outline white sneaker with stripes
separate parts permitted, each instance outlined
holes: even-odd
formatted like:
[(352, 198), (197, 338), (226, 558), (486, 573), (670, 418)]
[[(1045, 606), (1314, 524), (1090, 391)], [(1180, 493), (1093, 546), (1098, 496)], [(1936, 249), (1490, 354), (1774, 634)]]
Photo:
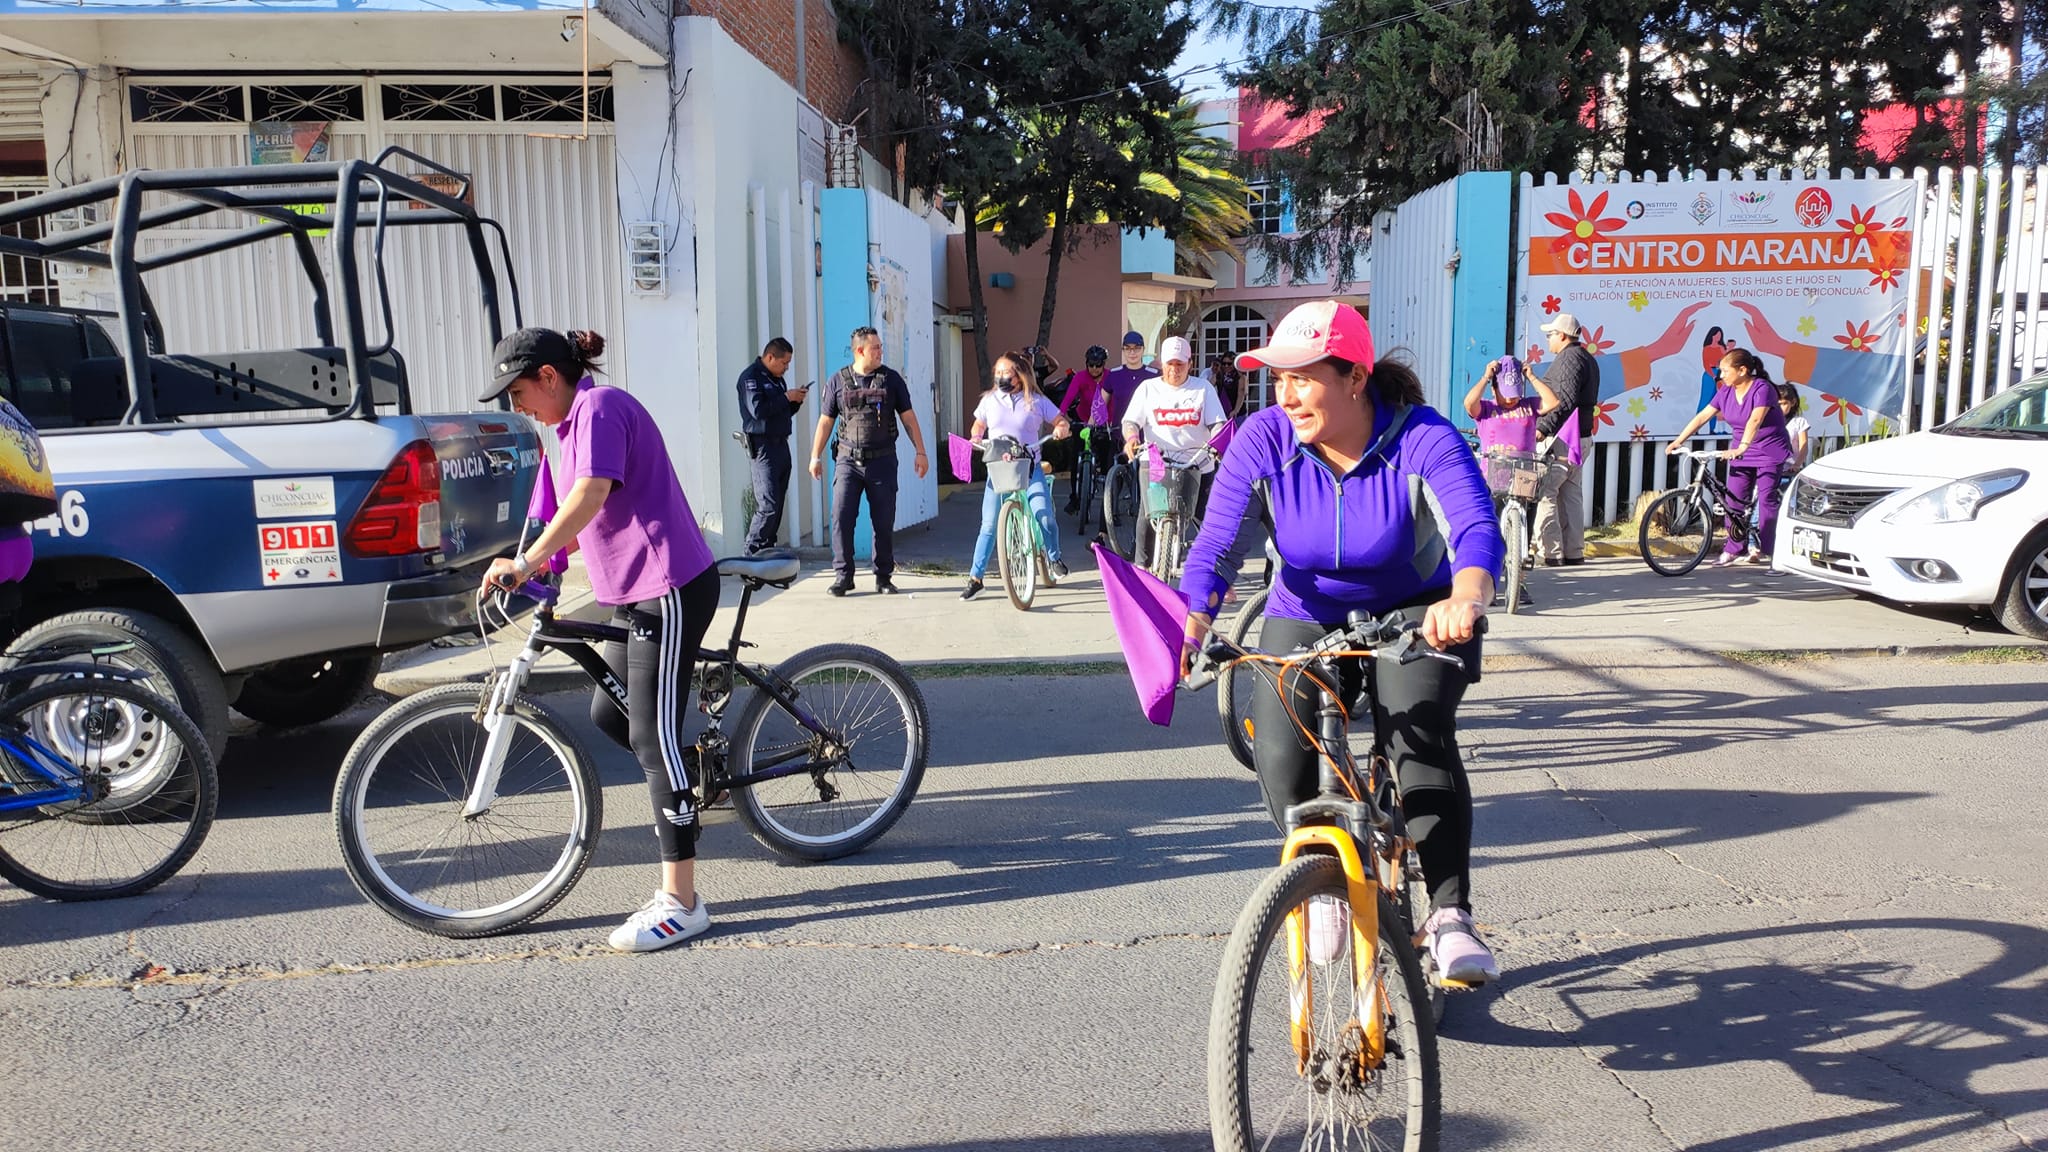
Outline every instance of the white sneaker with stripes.
[(709, 929), (710, 918), (704, 901), (699, 897), (694, 908), (687, 908), (671, 894), (661, 890), (611, 934), (608, 943), (615, 951), (644, 952), (661, 949), (703, 933)]

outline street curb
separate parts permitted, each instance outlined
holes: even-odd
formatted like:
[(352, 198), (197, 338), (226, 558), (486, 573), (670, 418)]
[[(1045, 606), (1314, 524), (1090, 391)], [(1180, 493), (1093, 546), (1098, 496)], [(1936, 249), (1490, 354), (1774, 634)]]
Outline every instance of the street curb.
[[(1482, 673), (1577, 669), (1662, 657), (1714, 658), (1736, 666), (1756, 668), (1839, 659), (1913, 658), (1931, 660), (1957, 660), (1998, 652), (1999, 656), (1988, 663), (2048, 662), (2048, 648), (2017, 637), (2001, 637), (1999, 643), (1853, 646), (1836, 648), (1757, 649), (1662, 647), (1599, 649), (1586, 652), (1521, 650), (1519, 641), (1514, 649), (1487, 653), (1482, 662)], [(1007, 658), (984, 660), (903, 661), (903, 665), (918, 681), (1012, 677), (1075, 677), (1124, 675), (1128, 669), (1120, 659), (1090, 659)], [(448, 683), (483, 683), (483, 673), (439, 678), (418, 670), (385, 674), (376, 680), (377, 691), (402, 698)], [(544, 695), (587, 689), (591, 682), (580, 669), (539, 669), (529, 674), (529, 692)]]

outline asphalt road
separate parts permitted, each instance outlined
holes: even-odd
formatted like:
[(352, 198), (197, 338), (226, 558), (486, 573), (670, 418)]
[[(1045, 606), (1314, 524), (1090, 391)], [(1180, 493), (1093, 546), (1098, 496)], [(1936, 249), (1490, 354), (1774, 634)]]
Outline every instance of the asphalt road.
[[(367, 712), (312, 730), (237, 739), (227, 759), (222, 820), (190, 869), (147, 897), (64, 907), (0, 889), (0, 1147), (13, 1149), (565, 1148), (1047, 1150), (1206, 1149), (1203, 1035), (1223, 934), (1278, 847), (1251, 780), (1216, 744), (1210, 699), (1186, 700), (1172, 730), (1146, 727), (1120, 678), (938, 680), (926, 684), (938, 740), (923, 794), (899, 826), (863, 857), (805, 868), (778, 863), (727, 818), (706, 831), (700, 884), (716, 920), (706, 939), (652, 956), (611, 955), (601, 939), (653, 886), (653, 845), (635, 765), (598, 737), (609, 829), (578, 890), (530, 932), (483, 942), (449, 942), (403, 929), (359, 899), (340, 868), (327, 811), (335, 766)], [(1509, 973), (1503, 986), (1454, 998), (1444, 1030), (1446, 1149), (2048, 1149), (2048, 883), (2041, 875), (2048, 698), (2040, 667), (1861, 659), (1755, 668), (1658, 656), (1663, 665), (1491, 671), (1464, 713), (1478, 813), (1476, 903)]]

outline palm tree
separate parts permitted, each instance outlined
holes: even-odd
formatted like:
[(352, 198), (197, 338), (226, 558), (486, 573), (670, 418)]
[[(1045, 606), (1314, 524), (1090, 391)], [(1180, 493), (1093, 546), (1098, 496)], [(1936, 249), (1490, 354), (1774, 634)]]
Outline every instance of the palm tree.
[(1177, 272), (1200, 275), (1208, 252), (1231, 251), (1236, 241), (1249, 234), (1248, 187), (1236, 170), (1237, 156), (1227, 140), (1203, 131), (1215, 125), (1201, 123), (1199, 104), (1183, 98), (1167, 119), (1175, 145), (1177, 172), (1170, 174), (1147, 171), (1140, 179), (1146, 188), (1175, 200), (1180, 210), (1175, 236)]

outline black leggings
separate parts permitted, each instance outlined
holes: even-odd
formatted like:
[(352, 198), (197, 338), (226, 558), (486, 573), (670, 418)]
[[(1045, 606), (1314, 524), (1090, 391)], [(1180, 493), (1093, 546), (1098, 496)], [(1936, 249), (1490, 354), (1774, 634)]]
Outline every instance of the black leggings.
[(662, 597), (614, 607), (614, 624), (630, 629), (628, 641), (606, 643), (602, 656), (614, 674), (626, 683), (630, 717), (624, 716), (601, 689), (594, 692), (590, 710), (593, 723), (610, 738), (633, 752), (647, 777), (662, 861), (694, 859), (699, 816), (695, 784), (695, 760), (682, 739), (690, 698), (694, 659), (718, 607), (720, 579), (711, 567), (679, 589), (672, 589)]
[[(1421, 660), (1405, 666), (1389, 660), (1350, 659), (1339, 662), (1342, 699), (1355, 700), (1363, 676), (1371, 677), (1375, 704), (1374, 724), (1396, 773), (1406, 820), (1432, 899), (1432, 909), (1454, 907), (1469, 910), (1469, 866), (1473, 804), (1456, 737), (1456, 711), (1468, 684), (1477, 678), (1481, 646), (1477, 639), (1451, 650), (1466, 660), (1470, 675), (1440, 660)], [(1253, 697), (1254, 761), (1272, 820), (1284, 828), (1284, 810), (1318, 795), (1318, 763), (1314, 751), (1289, 718), (1280, 696), (1263, 683)], [(1274, 654), (1292, 652), (1323, 636), (1330, 628), (1312, 622), (1266, 616), (1258, 646)], [(1314, 732), (1319, 704), (1316, 686), (1295, 674), (1283, 682), (1301, 722)], [(1258, 676), (1257, 665), (1245, 665), (1236, 674)], [(1408, 610), (1419, 619), (1422, 608)]]

